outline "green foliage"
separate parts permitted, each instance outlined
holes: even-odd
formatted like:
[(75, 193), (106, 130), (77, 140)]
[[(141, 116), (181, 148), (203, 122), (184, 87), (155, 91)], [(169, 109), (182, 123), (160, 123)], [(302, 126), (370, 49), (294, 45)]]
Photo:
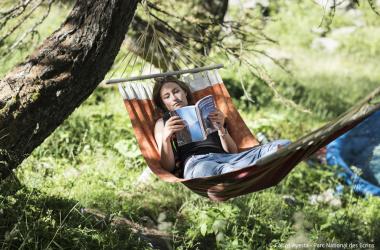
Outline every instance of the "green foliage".
[(360, 28), (348, 36), (350, 37), (345, 37), (341, 40), (342, 44), (342, 51), (350, 55), (360, 58), (362, 56), (364, 51), (368, 57), (378, 57), (380, 54), (380, 49), (378, 45), (380, 42), (380, 26), (370, 26), (365, 28)]
[[(220, 204), (214, 204), (201, 201), (187, 204), (185, 208), (182, 210), (182, 214), (192, 222), (186, 232), (186, 238), (191, 240), (185, 243), (185, 248), (193, 248), (204, 245), (210, 246), (210, 244), (214, 245), (218, 249), (255, 249), (264, 248), (270, 244), (273, 239), (284, 240), (289, 235), (290, 223), (287, 221), (291, 210), (285, 209), (286, 205), (280, 197), (271, 191), (263, 193), (257, 193), (238, 198), (231, 202)], [(183, 226), (184, 222), (180, 220), (178, 223)], [(278, 208), (284, 208), (283, 210)]]
[(277, 1), (278, 6), (277, 9), (278, 13), (272, 17), (273, 22), (266, 28), (271, 35), (283, 45), (291, 44), (292, 46), (299, 47), (309, 46), (313, 38), (313, 35), (310, 31), (311, 27), (319, 26), (323, 15), (323, 9), (319, 8), (316, 4), (311, 1), (298, 1), (295, 3), (286, 0)]
[[(149, 228), (156, 228), (173, 234), (173, 249), (278, 249), (279, 244), (307, 242), (313, 243), (348, 242), (380, 245), (380, 200), (375, 197), (361, 197), (356, 195), (346, 186), (341, 193), (334, 193), (334, 187), (344, 184), (335, 174), (335, 169), (319, 163), (311, 167), (302, 162), (276, 187), (229, 200), (223, 203), (214, 203), (196, 195), (180, 184), (165, 183), (152, 177), (146, 184), (137, 181), (146, 164), (140, 153), (132, 126), (116, 88), (98, 88), (52, 135), (25, 160), (15, 173), (19, 181), (12, 179), (0, 184), (0, 243), (4, 249), (18, 248), (31, 249), (41, 248), (116, 249), (138, 249), (147, 248), (146, 244), (127, 228), (115, 226), (82, 213), (82, 208), (95, 208), (110, 214), (117, 214)], [(245, 122), (254, 133), (264, 132), (269, 139), (287, 138), (293, 141), (337, 116), (377, 86), (380, 76), (378, 63), (380, 35), (379, 31), (380, 20), (366, 4), (359, 5), (365, 25), (358, 28), (352, 33), (341, 36), (325, 35), (338, 40), (342, 46), (332, 53), (311, 48), (312, 41), (320, 36), (310, 30), (320, 24), (324, 11), (312, 1), (271, 1), (269, 19), (264, 19), (266, 33), (279, 41), (277, 48), (291, 54), (284, 62), (291, 75), (265, 58), (251, 58), (253, 62), (263, 67), (274, 80), (274, 87), (281, 95), (310, 110), (311, 114), (302, 112), (282, 101), (267, 83), (252, 75), (250, 71), (219, 55), (214, 58), (227, 66), (221, 73), (228, 89)], [(337, 11), (331, 24), (331, 30), (354, 25), (354, 19), (344, 12)], [(0, 59), (4, 65), (2, 74), (23, 58), (33, 48), (32, 44), (23, 50), (16, 50), (11, 59)], [(319, 198), (327, 192), (333, 193), (331, 200)], [(63, 17), (61, 12), (55, 14), (57, 25)], [(240, 10), (234, 9), (229, 13), (238, 15)], [(274, 45), (261, 45), (264, 50)]]
[(16, 248), (23, 249), (97, 249), (101, 248), (106, 249), (147, 249), (148, 247), (144, 242), (132, 233), (130, 229), (125, 226), (120, 226), (114, 225), (109, 222), (100, 220), (91, 215), (83, 213), (83, 208), (77, 201), (56, 196), (51, 196), (34, 189), (29, 189), (22, 185), (18, 185), (16, 180), (9, 178), (8, 181), (1, 183), (0, 188), (1, 195), (0, 196), (0, 243), (3, 249), (12, 249)]

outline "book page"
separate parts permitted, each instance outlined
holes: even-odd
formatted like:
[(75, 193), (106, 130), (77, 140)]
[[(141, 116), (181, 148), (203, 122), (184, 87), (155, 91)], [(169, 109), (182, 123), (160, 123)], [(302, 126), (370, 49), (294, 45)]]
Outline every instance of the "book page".
[(197, 102), (196, 106), (198, 109), (202, 120), (206, 135), (207, 135), (215, 131), (217, 131), (217, 129), (213, 124), (208, 117), (209, 113), (210, 113), (216, 110), (216, 107), (214, 99), (212, 95), (208, 95), (201, 99)]
[(195, 108), (194, 106), (187, 106), (174, 110), (176, 111), (170, 111), (171, 115), (176, 115), (180, 116), (182, 120), (186, 123), (186, 127), (180, 131), (176, 132), (176, 137), (178, 145), (179, 146), (181, 146), (189, 143), (192, 142), (204, 140), (205, 138), (202, 131), (200, 123), (199, 123)]

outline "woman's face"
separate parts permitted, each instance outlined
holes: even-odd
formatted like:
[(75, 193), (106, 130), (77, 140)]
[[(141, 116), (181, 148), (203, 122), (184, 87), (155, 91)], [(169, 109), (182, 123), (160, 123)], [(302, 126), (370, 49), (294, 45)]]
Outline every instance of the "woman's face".
[(181, 107), (187, 106), (188, 105), (187, 98), (187, 94), (177, 83), (173, 82), (166, 82), (162, 87), (160, 91), (160, 95), (163, 102), (163, 103), (169, 111), (172, 111)]

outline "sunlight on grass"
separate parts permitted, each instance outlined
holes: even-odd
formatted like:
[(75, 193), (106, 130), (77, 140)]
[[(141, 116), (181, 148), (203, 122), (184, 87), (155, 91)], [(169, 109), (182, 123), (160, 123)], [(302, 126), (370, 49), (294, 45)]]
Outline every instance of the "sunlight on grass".
[[(146, 243), (128, 229), (113, 226), (107, 221), (98, 221), (79, 212), (84, 208), (97, 208), (109, 217), (116, 215), (121, 216), (148, 228), (159, 229), (171, 233), (174, 249), (276, 249), (276, 245), (299, 240), (314, 242), (365, 242), (380, 245), (380, 200), (375, 197), (360, 197), (345, 185), (340, 193), (334, 193), (334, 198), (340, 201), (335, 205), (325, 200), (315, 202), (312, 198), (335, 189), (343, 183), (334, 172), (334, 168), (323, 164), (317, 164), (311, 167), (303, 161), (276, 187), (232, 199), (223, 203), (215, 203), (193, 193), (181, 184), (166, 183), (153, 176), (145, 183), (137, 183), (138, 178), (147, 166), (140, 152), (128, 114), (116, 87), (101, 86), (55, 131), (27, 158), (15, 172), (19, 185), (1, 184), (0, 207), (0, 225), (8, 226), (0, 243), (19, 246), (26, 240), (33, 241), (39, 240), (38, 246), (69, 247), (66, 239), (71, 239), (84, 249), (149, 249)], [(313, 2), (285, 1), (271, 2), (272, 18), (266, 21), (266, 33), (279, 41), (278, 45), (268, 45), (262, 49), (277, 50), (290, 57), (281, 59), (291, 74), (284, 71), (268, 59), (252, 58), (267, 70), (280, 94), (312, 112), (305, 113), (281, 102), (270, 87), (237, 63), (229, 61), (220, 55), (215, 55), (216, 60), (223, 58), (226, 68), (221, 70), (224, 81), (243, 119), (253, 133), (263, 132), (270, 140), (285, 138), (293, 141), (324, 124), (344, 111), (373, 89), (379, 86), (380, 72), (378, 60), (380, 53), (380, 19), (364, 4), (359, 7), (365, 24), (348, 35), (333, 37), (341, 43), (335, 52), (329, 52), (311, 48), (314, 39), (320, 36), (311, 30), (320, 24), (323, 10)], [(41, 39), (56, 29), (67, 11), (53, 8), (55, 20), (50, 19), (46, 26), (41, 26)], [(7, 58), (0, 59), (4, 66), (0, 71), (1, 76), (31, 51), (32, 46)], [(355, 21), (349, 14), (338, 11), (332, 25), (332, 29), (355, 25)], [(123, 69), (114, 67), (106, 78), (115, 70), (120, 75)], [(116, 61), (121, 60), (125, 46)], [(241, 81), (249, 97), (245, 96)], [(3, 219), (3, 214), (7, 214), (10, 219)], [(67, 221), (61, 220), (67, 215)]]

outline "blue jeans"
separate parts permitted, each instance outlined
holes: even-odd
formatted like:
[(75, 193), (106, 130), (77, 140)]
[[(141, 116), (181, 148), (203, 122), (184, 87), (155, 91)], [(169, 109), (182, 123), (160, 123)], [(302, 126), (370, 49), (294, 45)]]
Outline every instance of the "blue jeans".
[(285, 146), (291, 143), (289, 140), (276, 140), (262, 145), (256, 146), (248, 150), (238, 153), (212, 153), (200, 155), (194, 155), (189, 158), (186, 162), (184, 169), (184, 178), (187, 179), (210, 176), (218, 175), (253, 165), (257, 160), (273, 152), (277, 151), (279, 145), (281, 146)]

